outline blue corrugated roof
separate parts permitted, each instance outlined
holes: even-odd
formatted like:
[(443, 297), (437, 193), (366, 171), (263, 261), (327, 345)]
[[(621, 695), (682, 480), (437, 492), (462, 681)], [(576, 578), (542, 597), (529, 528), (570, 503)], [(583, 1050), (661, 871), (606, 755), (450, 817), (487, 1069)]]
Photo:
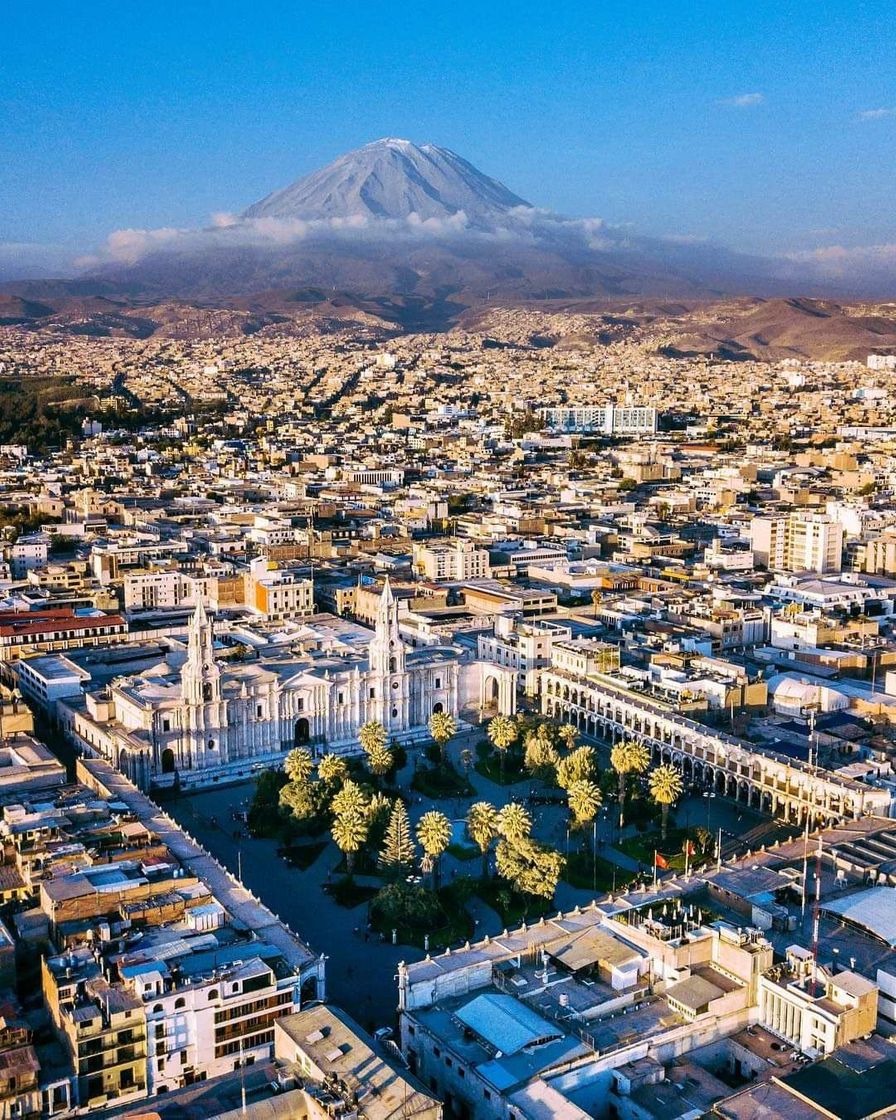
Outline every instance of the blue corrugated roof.
[(457, 1018), (494, 1048), (506, 1054), (512, 1054), (538, 1041), (556, 1038), (562, 1035), (562, 1031), (512, 996), (488, 993), (478, 996), (457, 1011)]

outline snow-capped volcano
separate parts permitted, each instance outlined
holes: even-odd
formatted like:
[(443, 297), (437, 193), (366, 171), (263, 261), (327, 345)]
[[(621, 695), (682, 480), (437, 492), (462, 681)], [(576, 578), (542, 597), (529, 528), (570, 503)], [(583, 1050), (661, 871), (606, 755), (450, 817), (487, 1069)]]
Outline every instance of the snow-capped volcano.
[(326, 166), (273, 193), (248, 208), (241, 217), (248, 219), (261, 218), (315, 220), (370, 218), (403, 220), (415, 216), (421, 220), (449, 218), (461, 212), (472, 222), (493, 221), (514, 208), (531, 205), (450, 150), (430, 144), (417, 145), (405, 139), (383, 138), (342, 156)]

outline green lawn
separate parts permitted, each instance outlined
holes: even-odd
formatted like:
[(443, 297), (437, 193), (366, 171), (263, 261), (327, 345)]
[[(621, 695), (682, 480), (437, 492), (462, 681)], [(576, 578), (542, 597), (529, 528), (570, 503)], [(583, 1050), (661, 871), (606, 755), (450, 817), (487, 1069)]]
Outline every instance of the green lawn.
[(501, 879), (478, 880), (474, 886), (475, 892), (485, 903), (498, 913), (507, 929), (513, 929), (526, 919), (539, 917), (553, 911), (553, 902), (517, 892)]
[(478, 847), (471, 847), (464, 845), (452, 844), (447, 848), (447, 853), (460, 861), (471, 861), (474, 859), (481, 859), (481, 853)]
[(313, 865), (328, 845), (328, 841), (319, 841), (312, 843), (292, 845), (278, 849), (278, 853), (290, 866), (304, 871)]
[[(693, 841), (693, 830), (670, 828), (664, 841), (660, 831), (653, 831), (623, 839), (617, 845), (619, 849), (649, 868), (653, 867), (655, 850), (659, 852), (668, 862), (671, 870), (684, 870), (685, 862), (683, 844), (688, 834)], [(690, 862), (702, 862), (703, 857), (693, 855)]]
[(590, 852), (581, 851), (570, 854), (563, 878), (573, 886), (605, 894), (614, 891), (614, 881), (616, 891), (623, 889), (634, 877), (632, 872), (617, 866), (599, 856), (596, 861), (596, 868)]
[(370, 901), (379, 891), (376, 887), (360, 885), (352, 879), (345, 877), (338, 880), (328, 888), (328, 893), (338, 905), (348, 908), (354, 908), (362, 903)]
[(397, 941), (402, 944), (412, 945), (435, 952), (457, 942), (468, 940), (473, 932), (473, 923), (464, 906), (472, 891), (470, 880), (462, 879), (441, 888), (437, 893), (439, 908), (438, 918), (432, 923), (416, 924), (397, 920), (395, 925), (378, 917), (375, 908), (372, 913), (373, 928), (384, 936), (387, 941), (391, 941), (393, 927), (397, 930)]
[(504, 767), (502, 776), (500, 752), (494, 751), (481, 754), (475, 764), (476, 772), (499, 785), (508, 785), (517, 783), (529, 777), (522, 764), (522, 756), (517, 752), (506, 752), (504, 760)]
[(414, 790), (433, 800), (448, 798), (459, 798), (472, 796), (475, 791), (465, 776), (450, 766), (422, 767), (415, 772), (411, 785)]

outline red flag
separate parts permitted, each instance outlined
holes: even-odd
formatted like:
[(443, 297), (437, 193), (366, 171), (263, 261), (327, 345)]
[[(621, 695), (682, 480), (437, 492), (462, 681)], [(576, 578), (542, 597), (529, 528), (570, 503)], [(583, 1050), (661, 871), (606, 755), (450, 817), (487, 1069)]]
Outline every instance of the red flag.
[(688, 840), (686, 843), (686, 853), (689, 857), (695, 855), (695, 849), (694, 845), (692, 841)]
[(655, 866), (664, 869), (669, 869), (669, 864), (667, 859), (657, 851), (655, 853)]

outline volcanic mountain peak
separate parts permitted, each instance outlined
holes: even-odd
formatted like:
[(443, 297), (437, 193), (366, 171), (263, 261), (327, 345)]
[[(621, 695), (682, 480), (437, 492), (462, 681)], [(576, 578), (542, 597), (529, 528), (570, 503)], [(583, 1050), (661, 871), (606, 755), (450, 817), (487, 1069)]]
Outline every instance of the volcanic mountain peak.
[(383, 138), (351, 152), (247, 208), (242, 217), (313, 220), (368, 218), (405, 220), (413, 215), (422, 220), (447, 219), (462, 211), (469, 221), (492, 221), (514, 208), (531, 206), (498, 181), (487, 176), (452, 151), (431, 144), (417, 145), (405, 139)]

